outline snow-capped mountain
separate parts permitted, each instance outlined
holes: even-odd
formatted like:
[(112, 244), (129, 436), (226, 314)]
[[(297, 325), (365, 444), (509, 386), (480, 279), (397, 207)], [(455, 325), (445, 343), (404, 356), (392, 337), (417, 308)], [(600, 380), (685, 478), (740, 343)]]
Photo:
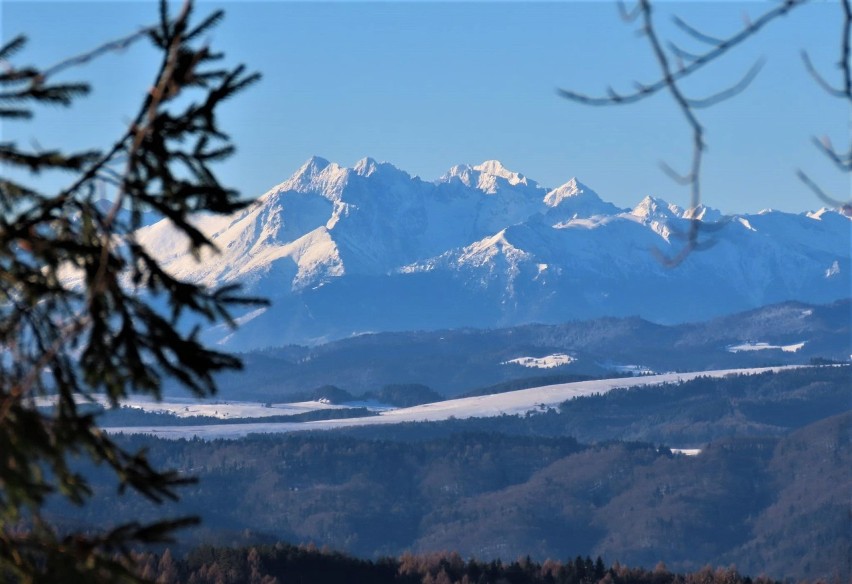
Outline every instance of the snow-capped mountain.
[[(248, 208), (228, 217), (198, 216), (196, 225), (211, 236), (220, 253), (205, 253), (200, 263), (186, 252), (186, 244), (166, 220), (140, 229), (138, 240), (175, 275), (212, 285), (241, 282), (246, 292), (272, 299), (272, 307), (245, 314), (239, 331), (213, 330), (210, 339), (238, 350), (343, 337), (367, 331), (501, 326), (530, 322), (554, 322), (605, 315), (636, 315), (663, 322), (696, 320), (785, 300), (824, 302), (850, 297), (850, 218), (829, 209), (798, 215), (773, 211), (726, 217), (706, 206), (688, 210), (648, 196), (632, 209), (620, 209), (574, 178), (556, 188), (547, 188), (495, 161), (455, 166), (434, 182), (423, 181), (389, 164), (365, 158), (349, 169), (314, 156), (284, 182), (271, 189)], [(693, 219), (700, 222), (700, 248), (677, 267), (668, 267), (659, 256), (674, 256), (682, 247)]]

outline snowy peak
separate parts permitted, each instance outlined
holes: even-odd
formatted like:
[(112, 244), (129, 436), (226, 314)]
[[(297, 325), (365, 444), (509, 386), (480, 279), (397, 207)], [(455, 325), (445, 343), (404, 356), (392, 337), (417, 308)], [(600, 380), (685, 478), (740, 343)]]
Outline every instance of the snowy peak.
[(383, 176), (396, 177), (404, 179), (412, 179), (409, 174), (390, 163), (386, 162), (379, 162), (370, 157), (365, 157), (358, 161), (351, 170), (360, 177), (367, 178), (380, 175)]
[(547, 193), (544, 198), (544, 203), (550, 207), (556, 207), (566, 200), (586, 196), (584, 198), (601, 200), (597, 194), (574, 177), (569, 180), (569, 181)]
[(548, 220), (563, 221), (578, 217), (586, 218), (598, 215), (613, 215), (621, 213), (623, 210), (612, 204), (601, 199), (596, 192), (575, 178), (571, 178), (568, 182), (555, 189), (548, 191), (542, 200), (547, 210)]
[(356, 174), (367, 177), (376, 172), (380, 164), (374, 159), (370, 157), (365, 157), (357, 162), (353, 168)]
[[(671, 256), (680, 251), (683, 241), (672, 236), (687, 232), (689, 216), (706, 221), (719, 212), (702, 206), (688, 213), (660, 199), (648, 196), (632, 209), (619, 209), (575, 178), (551, 190), (493, 160), (476, 165), (457, 165), (436, 182), (425, 182), (387, 163), (365, 157), (349, 168), (312, 156), (288, 179), (245, 208), (229, 216), (197, 215), (192, 222), (216, 244), (219, 254), (205, 252), (200, 263), (187, 250), (186, 238), (166, 220), (139, 230), (135, 237), (174, 276), (213, 286), (239, 282), (248, 293), (270, 298), (274, 306), (229, 338), (229, 347), (242, 348), (345, 336), (364, 330), (473, 326), (560, 320), (592, 315), (637, 314), (662, 320), (690, 318), (695, 305), (714, 306), (717, 313), (791, 298), (822, 302), (849, 296), (849, 218), (828, 210), (799, 215), (772, 212), (736, 218), (744, 228), (706, 230), (699, 235), (709, 244), (675, 269), (665, 268), (651, 250)], [(634, 293), (638, 289), (659, 291), (659, 302)]]
[(683, 210), (676, 205), (670, 204), (664, 200), (656, 197), (647, 196), (631, 210), (631, 214), (642, 219), (649, 219), (653, 218), (660, 219), (669, 219), (683, 216)]
[(291, 191), (299, 193), (306, 193), (317, 192), (322, 193), (328, 198), (332, 199), (339, 193), (346, 178), (348, 170), (343, 168), (338, 165), (318, 156), (313, 156), (307, 161), (286, 181), (274, 187), (259, 199), (261, 203), (269, 199), (275, 198), (277, 194)]
[[(550, 207), (555, 207), (564, 200), (582, 195), (586, 190), (585, 185), (575, 178), (573, 178), (561, 186), (556, 188), (549, 192), (544, 197), (544, 204)], [(594, 191), (588, 191), (594, 195)]]
[(472, 167), (474, 170), (478, 171), (484, 175), (488, 175), (505, 179), (512, 186), (520, 184), (531, 186), (537, 184), (529, 180), (522, 174), (508, 170), (500, 161), (494, 160), (489, 160)]
[(519, 173), (509, 170), (500, 162), (496, 160), (489, 160), (477, 165), (471, 166), (466, 164), (453, 166), (445, 175), (438, 179), (437, 183), (450, 183), (456, 180), (468, 187), (475, 188), (487, 194), (495, 194), (500, 191), (509, 191), (518, 190), (522, 192), (536, 192), (541, 189), (536, 182)]
[(289, 180), (298, 183), (308, 183), (317, 177), (332, 164), (329, 161), (319, 156), (313, 156), (308, 160), (291, 176)]
[(721, 212), (715, 209), (706, 206), (700, 203), (698, 206), (692, 208), (686, 209), (683, 213), (682, 217), (686, 219), (693, 219), (708, 223), (720, 221), (723, 216)]

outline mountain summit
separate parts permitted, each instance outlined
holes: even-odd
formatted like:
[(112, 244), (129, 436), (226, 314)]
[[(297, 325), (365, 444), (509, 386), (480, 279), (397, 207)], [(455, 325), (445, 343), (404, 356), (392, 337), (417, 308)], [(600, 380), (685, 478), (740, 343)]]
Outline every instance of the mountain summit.
[[(826, 302), (850, 296), (850, 218), (829, 210), (800, 215), (776, 212), (726, 217), (706, 206), (689, 211), (649, 196), (632, 209), (622, 209), (600, 198), (592, 189), (574, 178), (551, 190), (493, 160), (476, 165), (456, 165), (433, 183), (416, 178), (388, 163), (365, 158), (348, 168), (315, 156), (246, 209), (227, 217), (198, 216), (194, 224), (214, 240), (219, 253), (206, 252), (199, 263), (186, 250), (186, 244), (166, 220), (139, 230), (138, 240), (174, 274), (210, 285), (240, 283), (248, 293), (272, 299), (272, 308), (245, 314), (239, 331), (209, 331), (211, 340), (239, 350), (344, 337), (368, 331), (504, 326), (529, 322), (553, 322), (599, 316), (637, 315), (663, 322), (695, 320), (786, 300)], [(693, 219), (700, 221), (702, 249), (675, 268), (665, 267), (658, 257), (679, 252)]]

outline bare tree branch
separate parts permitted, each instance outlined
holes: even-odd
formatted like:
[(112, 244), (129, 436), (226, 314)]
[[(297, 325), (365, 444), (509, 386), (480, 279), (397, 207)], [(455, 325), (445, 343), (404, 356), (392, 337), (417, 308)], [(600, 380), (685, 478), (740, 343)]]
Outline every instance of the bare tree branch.
[[(807, 52), (802, 51), (802, 58), (806, 69), (820, 87), (832, 97), (843, 99), (852, 103), (852, 62), (850, 58), (850, 44), (852, 44), (852, 7), (849, 0), (840, 0), (844, 20), (841, 33), (841, 54), (837, 65), (841, 70), (842, 80), (840, 88), (836, 88), (819, 73), (810, 58)], [(813, 137), (812, 141), (819, 150), (835, 164), (841, 172), (847, 173), (852, 172), (852, 143), (847, 154), (840, 154), (833, 146), (827, 136), (822, 141)], [(845, 202), (829, 195), (806, 174), (799, 169), (797, 176), (819, 199), (833, 207), (845, 212), (852, 207), (852, 198)]]
[(796, 174), (799, 179), (807, 186), (811, 189), (816, 196), (830, 206), (834, 208), (839, 209), (845, 213), (847, 209), (852, 208), (852, 202), (844, 202), (828, 194), (802, 170), (798, 170)]
[[(672, 17), (674, 24), (691, 38), (711, 47), (703, 53), (693, 53), (672, 42), (663, 43), (654, 21), (651, 0), (639, 0), (635, 8), (629, 13), (621, 3), (619, 9), (623, 19), (631, 21), (641, 16), (642, 20), (640, 34), (647, 39), (659, 66), (660, 76), (652, 82), (634, 82), (633, 92), (621, 93), (608, 86), (605, 96), (594, 96), (571, 90), (557, 89), (558, 94), (567, 99), (587, 105), (621, 105), (635, 103), (665, 90), (671, 95), (690, 128), (692, 136), (692, 151), (690, 169), (685, 175), (677, 172), (664, 162), (660, 164), (664, 172), (676, 182), (690, 188), (690, 209), (695, 211), (701, 203), (701, 176), (703, 157), (706, 146), (704, 139), (705, 130), (694, 110), (714, 106), (743, 92), (756, 77), (763, 66), (765, 60), (759, 59), (735, 84), (704, 98), (687, 97), (680, 83), (755, 35), (766, 26), (809, 0), (784, 0), (752, 21), (746, 15), (742, 28), (732, 35), (722, 38), (704, 33), (677, 16)], [(802, 53), (806, 66), (819, 83), (833, 95), (841, 95), (852, 99), (852, 72), (850, 68), (850, 30), (852, 26), (852, 8), (849, 0), (840, 0), (845, 14), (841, 60), (840, 65), (843, 70), (844, 84), (841, 90), (833, 88), (820, 77), (806, 53)], [(671, 266), (679, 264), (693, 251), (712, 245), (712, 241), (699, 242), (699, 234), (704, 224), (692, 214), (689, 231), (685, 235), (685, 246), (672, 257), (667, 257), (657, 250), (657, 254), (664, 263)], [(852, 167), (852, 149), (849, 157), (838, 154), (830, 145), (817, 144), (842, 170), (849, 171)], [(825, 200), (834, 201), (817, 187), (816, 191)]]
[(703, 98), (691, 98), (687, 101), (692, 108), (699, 109), (711, 107), (721, 102), (731, 98), (739, 94), (745, 90), (757, 76), (765, 64), (765, 59), (760, 59), (752, 65), (752, 66), (737, 83), (713, 95)]
[[(559, 94), (568, 99), (590, 105), (607, 105), (632, 103), (641, 100), (667, 88), (670, 82), (676, 82), (689, 76), (720, 57), (731, 49), (747, 40), (768, 24), (778, 18), (785, 15), (791, 10), (808, 2), (810, 0), (784, 0), (781, 4), (763, 14), (752, 22), (747, 24), (735, 34), (721, 41), (712, 49), (707, 52), (697, 56), (695, 60), (681, 70), (673, 73), (670, 79), (661, 78), (651, 83), (642, 84), (645, 89), (631, 94), (619, 95), (619, 99), (614, 100), (610, 97), (597, 97), (563, 89), (557, 90)], [(643, 12), (642, 6), (649, 3), (640, 1), (639, 8)]]

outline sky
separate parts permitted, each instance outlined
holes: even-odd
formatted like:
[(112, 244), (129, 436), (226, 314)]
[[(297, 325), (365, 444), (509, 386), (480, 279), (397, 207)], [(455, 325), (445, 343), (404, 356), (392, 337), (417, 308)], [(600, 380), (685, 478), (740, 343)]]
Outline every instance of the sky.
[[(661, 161), (686, 172), (691, 156), (691, 133), (672, 99), (663, 93), (637, 105), (597, 108), (569, 102), (556, 94), (559, 87), (600, 95), (609, 85), (627, 92), (636, 80), (653, 80), (658, 68), (646, 40), (636, 35), (636, 24), (625, 24), (611, 2), (473, 3), (401, 2), (199, 2), (198, 16), (222, 6), (227, 19), (206, 38), (232, 64), (243, 62), (264, 75), (261, 83), (222, 106), (221, 126), (232, 135), (239, 152), (219, 170), (222, 180), (254, 197), (286, 179), (313, 154), (349, 166), (365, 156), (387, 161), (426, 180), (434, 180), (456, 164), (496, 159), (546, 186), (556, 187), (575, 176), (607, 200), (628, 208), (648, 194), (688, 207), (689, 193), (659, 169)], [(805, 170), (827, 191), (846, 201), (852, 193), (849, 177), (837, 171), (811, 144), (813, 137), (827, 136), (840, 150), (849, 147), (850, 111), (846, 102), (828, 97), (805, 71), (799, 54), (804, 48), (829, 79), (837, 79), (841, 17), (838, 3), (815, 2), (772, 24), (749, 43), (703, 71), (685, 87), (696, 97), (716, 92), (736, 81), (759, 57), (767, 60), (760, 74), (743, 94), (699, 113), (708, 146), (704, 170), (704, 203), (728, 213), (754, 212), (767, 208), (799, 212), (824, 206), (796, 177), (796, 169)], [(90, 80), (95, 91), (70, 109), (41, 109), (33, 122), (3, 122), (0, 139), (49, 147), (108, 148), (132, 117), (157, 67), (156, 55), (143, 43), (63, 73), (63, 80)], [(154, 22), (158, 16), (155, 2), (52, 2), (3, 0), (0, 4), (0, 30), (5, 41), (23, 31), (31, 42), (13, 63), (48, 65)], [(714, 36), (728, 35), (771, 6), (768, 2), (661, 2), (655, 15), (663, 30), (694, 51), (701, 47), (672, 28), (669, 17), (675, 13)]]

